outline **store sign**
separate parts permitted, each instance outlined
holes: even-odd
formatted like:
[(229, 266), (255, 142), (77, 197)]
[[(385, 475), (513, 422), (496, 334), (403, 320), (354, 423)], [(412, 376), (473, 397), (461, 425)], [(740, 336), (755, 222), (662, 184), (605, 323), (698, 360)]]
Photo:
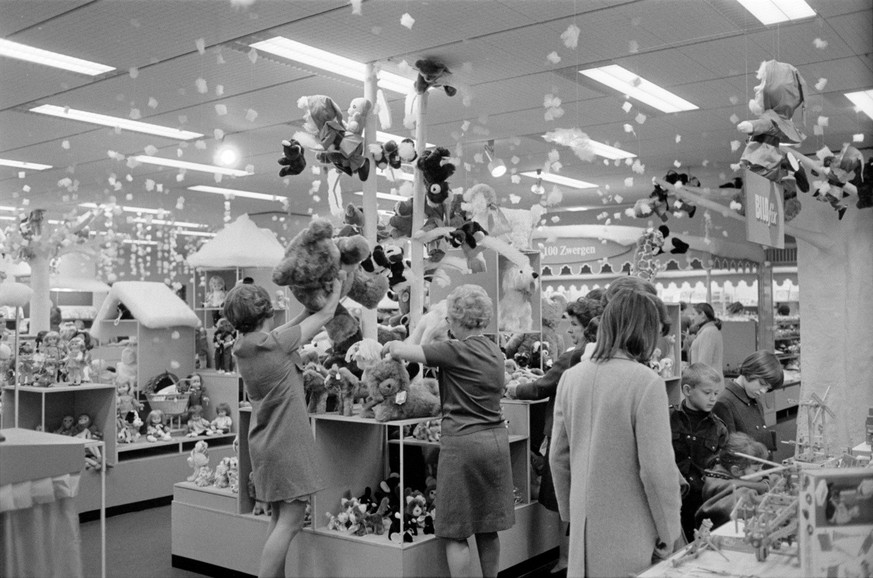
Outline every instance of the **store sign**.
[(562, 265), (572, 263), (595, 261), (623, 254), (629, 251), (629, 247), (610, 241), (601, 242), (597, 239), (567, 238), (558, 238), (558, 239), (540, 242), (541, 265)]
[(780, 249), (784, 248), (784, 226), (783, 193), (782, 188), (769, 180), (746, 169), (744, 175), (746, 228), (748, 241)]

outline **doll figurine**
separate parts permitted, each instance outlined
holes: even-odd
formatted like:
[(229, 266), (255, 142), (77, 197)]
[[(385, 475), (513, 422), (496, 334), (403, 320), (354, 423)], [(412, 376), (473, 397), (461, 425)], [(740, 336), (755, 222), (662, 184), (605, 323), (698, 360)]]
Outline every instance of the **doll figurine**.
[(18, 382), (22, 385), (31, 385), (35, 378), (34, 344), (30, 341), (22, 341), (19, 345), (19, 354), (15, 363), (15, 367), (18, 373)]
[(216, 274), (210, 277), (208, 284), (209, 286), (204, 302), (204, 306), (210, 308), (219, 308), (223, 306), (226, 296), (226, 288), (224, 279)]
[(227, 319), (222, 318), (218, 321), (213, 338), (213, 342), (215, 349), (215, 365), (217, 370), (224, 372), (233, 372), (232, 348), (236, 338), (236, 331)]
[(205, 389), (202, 383), (202, 377), (196, 373), (192, 373), (177, 384), (178, 393), (189, 393), (189, 407), (196, 405), (200, 405), (204, 407), (209, 405), (210, 400), (206, 393)]
[[(42, 352), (45, 356), (47, 362), (50, 360), (54, 360), (54, 366), (56, 370), (60, 363), (60, 362), (65, 356), (61, 343), (60, 334), (56, 331), (48, 331), (44, 337), (41, 344), (41, 348)], [(52, 380), (57, 381), (58, 376), (56, 374)]]
[(88, 364), (88, 354), (85, 347), (85, 341), (80, 337), (75, 337), (68, 343), (68, 351), (64, 361), (64, 366), (66, 373), (68, 383), (72, 385), (79, 385), (85, 381), (85, 368)]
[(195, 331), (195, 368), (200, 369), (204, 369), (209, 366), (207, 330), (201, 325)]
[(209, 421), (202, 416), (203, 407), (199, 405), (193, 405), (188, 408), (189, 417), (187, 423), (187, 432), (186, 437), (196, 437), (205, 435), (207, 436), (212, 435), (215, 433), (212, 429)]
[(165, 424), (164, 414), (162, 410), (154, 409), (147, 415), (147, 440), (150, 442), (155, 442), (159, 440), (166, 441), (171, 440), (171, 436)]
[(200, 439), (195, 445), (187, 459), (187, 463), (193, 470), (192, 474), (187, 477), (187, 481), (193, 482), (204, 477), (204, 470), (209, 471), (208, 443)]
[[(74, 429), (75, 431), (74, 437), (78, 437), (86, 439), (102, 439), (102, 434), (100, 434), (93, 423), (90, 415), (86, 413), (79, 414), (77, 423)], [(86, 469), (97, 469), (101, 466), (102, 460), (102, 454), (97, 446), (90, 446), (85, 448), (85, 455)]]
[(226, 434), (230, 433), (232, 425), (232, 419), (230, 416), (231, 410), (229, 404), (224, 402), (218, 404), (216, 411), (217, 416), (212, 421), (210, 424), (210, 428), (216, 433)]
[(75, 426), (76, 420), (74, 416), (70, 415), (67, 415), (63, 417), (61, 426), (56, 430), (54, 432), (55, 434), (69, 436), (71, 437), (76, 435), (78, 432)]
[(123, 349), (121, 353), (121, 359), (116, 365), (116, 372), (115, 383), (128, 382), (131, 387), (131, 394), (137, 390), (137, 373), (138, 369), (137, 358), (137, 344), (132, 342), (128, 342)]
[(129, 412), (142, 410), (143, 406), (131, 393), (131, 386), (130, 382), (116, 379), (116, 391), (117, 413), (122, 416), (126, 416)]

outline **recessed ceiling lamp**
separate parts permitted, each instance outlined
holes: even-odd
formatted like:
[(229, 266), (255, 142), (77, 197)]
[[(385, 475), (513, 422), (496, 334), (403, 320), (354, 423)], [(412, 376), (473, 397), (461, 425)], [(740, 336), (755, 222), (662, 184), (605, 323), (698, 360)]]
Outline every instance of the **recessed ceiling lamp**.
[(873, 89), (869, 90), (847, 93), (845, 95), (855, 106), (859, 110), (864, 113), (873, 120)]
[(159, 157), (144, 155), (137, 155), (132, 158), (141, 163), (157, 165), (202, 172), (238, 177), (249, 176), (248, 172), (242, 170), (195, 163)]
[[(150, 214), (163, 215), (169, 213), (169, 210), (161, 209), (155, 209), (138, 207), (128, 206), (121, 206), (120, 209), (125, 212)], [(88, 203), (81, 203), (77, 206), (90, 209), (109, 208), (109, 205), (98, 205), (95, 203), (86, 202)]]
[(92, 76), (96, 76), (116, 69), (115, 68), (101, 64), (29, 46), (0, 38), (0, 56), (4, 56)]
[(227, 197), (241, 197), (267, 201), (280, 202), (287, 201), (287, 197), (278, 195), (274, 195), (248, 191), (201, 185), (189, 186), (187, 190), (217, 194), (223, 195)]
[[(408, 199), (409, 197), (387, 193), (383, 193), (377, 192), (376, 195), (377, 199), (389, 200), (398, 201), (402, 201)], [(363, 196), (363, 191), (359, 191), (354, 193), (354, 194), (359, 196)]]
[(596, 184), (551, 173), (542, 173), (539, 171), (528, 171), (520, 173), (520, 174), (527, 177), (541, 180), (573, 188), (581, 189), (596, 188)]
[[(366, 65), (362, 63), (280, 36), (276, 36), (270, 39), (250, 44), (252, 48), (266, 52), (313, 67), (363, 82), (366, 74)], [(407, 94), (413, 86), (413, 80), (396, 74), (380, 70), (377, 74), (378, 85), (382, 88), (402, 94)]]
[(488, 167), (490, 174), (495, 178), (501, 177), (508, 171), (505, 163), (502, 159), (494, 157), (494, 140), (489, 140), (484, 148), (486, 156), (489, 160)]
[(766, 25), (788, 21), (799, 20), (815, 16), (815, 11), (803, 0), (736, 0), (763, 24)]
[(117, 128), (180, 140), (190, 140), (203, 137), (203, 134), (171, 128), (159, 125), (105, 115), (69, 108), (46, 104), (32, 108), (29, 112), (34, 112), (62, 118)]
[(232, 167), (236, 165), (239, 160), (239, 153), (236, 148), (228, 145), (225, 145), (217, 150), (213, 158), (216, 165), (227, 167)]
[(208, 225), (200, 223), (179, 221), (167, 220), (148, 218), (134, 218), (130, 220), (135, 223), (140, 223), (160, 225), (170, 225), (174, 226), (198, 229), (203, 229), (208, 228)]
[(578, 71), (582, 74), (666, 113), (680, 112), (698, 109), (695, 105), (618, 65), (609, 65), (600, 67)]
[(32, 170), (44, 170), (52, 168), (52, 166), (43, 164), (19, 161), (4, 159), (0, 159), (0, 165), (23, 169)]

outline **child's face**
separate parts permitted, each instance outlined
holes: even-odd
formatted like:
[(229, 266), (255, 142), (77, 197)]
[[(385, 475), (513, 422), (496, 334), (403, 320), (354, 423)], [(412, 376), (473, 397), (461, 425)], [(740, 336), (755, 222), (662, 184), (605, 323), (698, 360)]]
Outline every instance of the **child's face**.
[(227, 415), (227, 411), (223, 408), (220, 408), (217, 410), (218, 416), (223, 417)]
[(741, 470), (739, 466), (731, 466), (731, 473), (737, 478), (744, 476), (753, 474), (759, 472), (762, 468), (762, 464), (758, 463), (751, 463)]
[(712, 410), (723, 388), (721, 382), (711, 383), (704, 382), (694, 387), (687, 385), (683, 385), (683, 389), (688, 407), (694, 410), (708, 412)]
[(744, 379), (743, 387), (748, 397), (754, 399), (762, 396), (770, 390), (770, 385), (765, 381), (759, 378), (752, 379)]

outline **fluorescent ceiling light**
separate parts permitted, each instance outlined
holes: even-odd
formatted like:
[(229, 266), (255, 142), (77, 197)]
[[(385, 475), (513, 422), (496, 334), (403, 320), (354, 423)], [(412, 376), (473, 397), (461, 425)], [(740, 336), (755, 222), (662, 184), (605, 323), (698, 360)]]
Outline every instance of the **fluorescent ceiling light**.
[(8, 221), (12, 221), (17, 220), (17, 218), (13, 216), (10, 216), (0, 215), (0, 220)]
[[(383, 143), (393, 139), (398, 144), (405, 138), (413, 138), (411, 137), (405, 137), (381, 131), (377, 131), (376, 136), (377, 141)], [(431, 143), (426, 143), (426, 148), (431, 148), (436, 146)]]
[(0, 211), (5, 211), (14, 212), (18, 210), (17, 208), (9, 206), (0, 206)]
[(24, 169), (35, 170), (44, 170), (52, 168), (52, 166), (43, 164), (19, 161), (4, 159), (0, 159), (0, 165), (5, 166)]
[(217, 234), (201, 231), (178, 230), (177, 233), (178, 235), (193, 236), (206, 237), (213, 238)]
[(566, 207), (562, 207), (557, 209), (558, 211), (571, 212), (582, 212), (586, 211), (591, 210), (591, 207), (585, 206), (570, 206)]
[(0, 56), (4, 56), (92, 76), (96, 76), (116, 69), (115, 68), (97, 63), (21, 44), (0, 38)]
[(869, 90), (847, 93), (844, 95), (860, 110), (873, 120), (873, 89)]
[(596, 155), (612, 160), (616, 160), (637, 157), (637, 155), (600, 142), (589, 139), (588, 143), (592, 152)]
[(189, 162), (159, 157), (144, 155), (138, 155), (132, 158), (141, 163), (164, 166), (182, 169), (212, 173), (237, 177), (247, 176), (250, 174), (243, 170)]
[(122, 240), (123, 244), (140, 245), (158, 245), (157, 241), (130, 239)]
[[(376, 195), (377, 199), (389, 200), (398, 201), (402, 201), (411, 198), (405, 196), (386, 193), (377, 192)], [(359, 191), (354, 193), (354, 194), (359, 196), (363, 196), (363, 191)]]
[(596, 184), (591, 183), (551, 173), (537, 173), (537, 171), (529, 171), (520, 173), (523, 176), (535, 179), (541, 179), (544, 181), (579, 189), (596, 188)]
[(411, 182), (415, 180), (414, 174), (410, 173), (397, 169), (385, 170), (381, 169), (377, 169), (377, 175), (387, 178), (390, 178), (393, 173), (393, 180), (403, 180)]
[[(252, 48), (266, 52), (313, 67), (363, 82), (366, 74), (366, 65), (361, 63), (281, 36), (277, 36), (269, 39), (251, 44)], [(413, 80), (385, 71), (380, 70), (377, 74), (378, 84), (381, 88), (387, 89), (402, 94), (407, 94), (413, 86)]]
[(768, 25), (788, 21), (804, 19), (815, 16), (815, 11), (803, 0), (736, 0), (743, 6), (764, 25)]
[(46, 104), (33, 108), (29, 111), (62, 118), (117, 128), (180, 140), (190, 140), (203, 137), (203, 134), (171, 128), (159, 125), (105, 115), (53, 105)]
[[(170, 213), (170, 210), (160, 209), (156, 209), (127, 206), (121, 206), (120, 209), (125, 212), (139, 213), (161, 215)], [(80, 203), (78, 206), (91, 209), (107, 209), (116, 206), (118, 205), (98, 205), (95, 203)]]
[(217, 194), (228, 196), (249, 198), (268, 201), (279, 202), (283, 202), (287, 201), (287, 197), (278, 195), (274, 195), (248, 191), (240, 190), (219, 187), (200, 185), (188, 187), (189, 190)]
[(582, 74), (666, 113), (678, 112), (699, 109), (695, 105), (618, 65), (617, 64), (578, 71)]
[(208, 228), (208, 225), (200, 223), (189, 222), (146, 218), (140, 218), (142, 217), (130, 219), (135, 223), (140, 223), (160, 225), (168, 225), (191, 228), (200, 229)]

